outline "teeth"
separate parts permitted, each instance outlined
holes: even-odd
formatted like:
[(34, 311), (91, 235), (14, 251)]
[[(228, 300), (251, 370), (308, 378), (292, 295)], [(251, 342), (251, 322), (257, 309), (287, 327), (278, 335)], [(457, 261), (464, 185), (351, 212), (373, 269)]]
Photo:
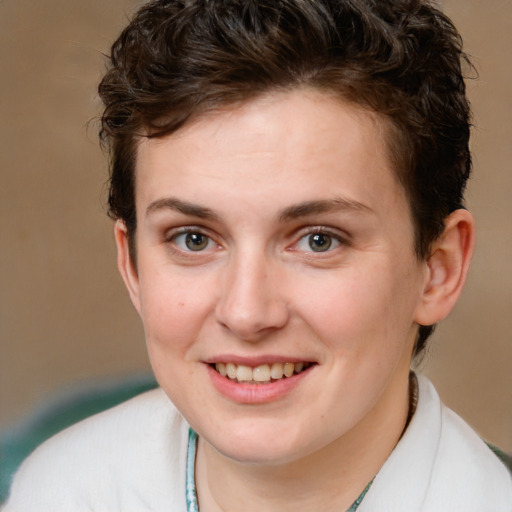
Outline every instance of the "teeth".
[(280, 363), (273, 363), (271, 369), (271, 378), (276, 379), (280, 379), (284, 376), (283, 369), (283, 365)]
[(293, 375), (294, 371), (294, 364), (292, 363), (285, 363), (284, 365), (284, 369), (283, 369), (285, 377), (290, 377)]
[(255, 368), (254, 369), (252, 373), (253, 375), (252, 381), (253, 380), (257, 382), (266, 382), (270, 381), (271, 378), (270, 369), (269, 365), (264, 364), (266, 365), (261, 365)]
[(239, 382), (245, 381), (243, 382), (245, 382), (253, 380), (253, 371), (250, 367), (242, 365), (238, 365), (236, 372), (236, 377)]
[(302, 371), (308, 365), (303, 362), (293, 363), (273, 363), (272, 365), (266, 364), (261, 365), (254, 368), (244, 365), (237, 365), (233, 363), (216, 363), (215, 367), (219, 374), (232, 380), (236, 380), (240, 382), (268, 383), (272, 380), (278, 380), (284, 377), (290, 377)]
[(228, 363), (226, 364), (226, 368), (227, 376), (231, 379), (236, 379), (237, 375), (236, 374), (236, 366), (232, 363)]
[(216, 366), (217, 371), (224, 377), (228, 376), (227, 375), (226, 366), (224, 363), (218, 363)]

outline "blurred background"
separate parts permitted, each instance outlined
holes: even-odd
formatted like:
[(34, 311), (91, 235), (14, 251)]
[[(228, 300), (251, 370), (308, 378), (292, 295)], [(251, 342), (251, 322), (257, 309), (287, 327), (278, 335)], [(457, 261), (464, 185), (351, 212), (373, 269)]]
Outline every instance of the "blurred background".
[[(112, 223), (105, 214), (107, 161), (97, 145), (97, 117), (101, 111), (95, 90), (104, 68), (104, 53), (141, 1), (130, 0), (0, 0), (0, 184), (0, 428), (12, 427), (58, 394), (150, 372), (142, 329), (116, 270)], [(477, 249), (466, 290), (454, 313), (439, 328), (419, 369), (431, 377), (446, 403), (464, 417), (484, 438), (512, 453), (512, 340), (509, 333), (512, 310), (512, 64), (512, 0), (444, 0), (443, 6), (460, 30), (481, 78), (469, 84), (476, 125), (473, 133), (474, 175), (468, 194), (468, 205), (477, 218)]]

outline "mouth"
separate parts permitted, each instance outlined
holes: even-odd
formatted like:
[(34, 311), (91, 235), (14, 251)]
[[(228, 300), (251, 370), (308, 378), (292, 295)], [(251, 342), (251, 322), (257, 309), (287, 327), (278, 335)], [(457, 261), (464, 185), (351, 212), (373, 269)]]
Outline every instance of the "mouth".
[(241, 364), (217, 362), (210, 365), (217, 373), (233, 382), (262, 385), (268, 384), (289, 378), (301, 373), (311, 367), (315, 363), (305, 362), (284, 362), (286, 363), (276, 362), (267, 364), (263, 364), (253, 367)]

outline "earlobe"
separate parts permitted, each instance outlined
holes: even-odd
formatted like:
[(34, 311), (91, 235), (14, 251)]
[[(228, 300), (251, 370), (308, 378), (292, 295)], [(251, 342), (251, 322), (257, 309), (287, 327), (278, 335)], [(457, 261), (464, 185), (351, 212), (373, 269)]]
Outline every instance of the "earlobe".
[(426, 277), (421, 299), (416, 312), (415, 321), (421, 325), (432, 325), (442, 320), (450, 313), (462, 291), (467, 275), (474, 247), (474, 221), (470, 211), (459, 209), (450, 214), (446, 220), (444, 232), (433, 244), (431, 254), (426, 263)]
[(114, 233), (117, 249), (117, 263), (118, 269), (128, 290), (132, 302), (139, 315), (140, 313), (139, 281), (136, 268), (131, 256), (128, 231), (124, 222), (120, 220), (116, 220), (114, 227)]

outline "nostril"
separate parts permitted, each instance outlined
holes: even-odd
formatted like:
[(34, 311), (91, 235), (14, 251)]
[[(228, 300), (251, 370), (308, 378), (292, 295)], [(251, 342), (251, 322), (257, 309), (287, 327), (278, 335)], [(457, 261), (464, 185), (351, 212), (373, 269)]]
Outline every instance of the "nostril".
[(278, 329), (282, 328), (287, 324), (289, 316), (288, 308), (284, 302), (277, 299), (260, 297), (243, 300), (243, 299), (234, 300), (229, 303), (225, 302), (220, 304), (216, 312), (217, 321), (222, 328), (231, 332), (241, 339), (247, 341), (257, 341)]

